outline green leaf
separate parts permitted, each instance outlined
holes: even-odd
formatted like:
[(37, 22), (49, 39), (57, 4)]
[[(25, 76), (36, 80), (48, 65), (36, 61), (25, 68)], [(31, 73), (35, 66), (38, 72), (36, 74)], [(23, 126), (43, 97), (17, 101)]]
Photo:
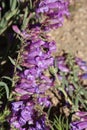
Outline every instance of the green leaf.
[(56, 116), (55, 116), (53, 124), (53, 126), (52, 130), (55, 130), (54, 128), (56, 128), (56, 130), (64, 130), (69, 130), (69, 126), (68, 119), (65, 119), (64, 116), (63, 118), (61, 114), (59, 117), (59, 118)]
[(6, 18), (2, 18), (2, 20), (0, 22), (0, 29), (3, 29), (6, 25), (7, 27), (7, 23)]
[(87, 104), (85, 104), (84, 98), (83, 100), (81, 96), (79, 99), (79, 100), (81, 104), (85, 109), (86, 111), (87, 109)]
[(12, 11), (8, 11), (5, 15), (4, 17), (5, 17), (7, 21), (9, 20), (18, 13), (18, 8), (16, 8), (16, 9)]
[(18, 8), (14, 9), (16, 10), (6, 12), (1, 21), (0, 22), (0, 35), (12, 24), (13, 20), (11, 20), (12, 17), (17, 15), (19, 12)]
[(11, 78), (7, 76), (3, 76), (2, 78), (6, 79), (12, 82), (12, 78)]
[(13, 1), (15, 0), (10, 0), (10, 9), (12, 5), (12, 1)]
[(49, 69), (50, 73), (54, 75), (55, 74), (57, 73), (58, 69), (56, 68), (53, 67), (55, 66), (53, 66), (49, 67)]
[(7, 84), (2, 81), (0, 81), (0, 87), (4, 86), (2, 87), (4, 87), (6, 91), (7, 99), (9, 98), (9, 89), (7, 85)]
[(79, 106), (79, 96), (77, 95), (75, 99), (75, 109), (78, 110)]
[(1, 3), (2, 5), (3, 10), (4, 9), (6, 5), (6, 4), (3, 0)]
[(12, 59), (9, 55), (8, 57), (9, 59), (14, 66), (15, 66), (15, 62), (14, 59)]
[(17, 0), (10, 0), (10, 7), (12, 11), (15, 10), (15, 9), (17, 5)]
[(30, 9), (34, 8), (33, 7), (32, 0), (30, 0)]
[(73, 78), (76, 83), (78, 80), (78, 74), (79, 70), (78, 69), (74, 69), (76, 70), (73, 70)]
[(0, 36), (12, 23), (12, 21), (11, 21), (4, 27), (0, 28)]
[(87, 98), (87, 89), (83, 88), (82, 89), (80, 92), (80, 94), (84, 96), (86, 100)]
[[(12, 59), (9, 55), (8, 57), (9, 59), (14, 66), (16, 65), (16, 64), (14, 60), (15, 59)], [(18, 68), (21, 72), (22, 70), (22, 68), (18, 65), (15, 67)]]
[(26, 7), (24, 17), (22, 27), (22, 29), (25, 29), (28, 23), (29, 19), (29, 16), (27, 19), (28, 13), (29, 15), (28, 8), (29, 7)]

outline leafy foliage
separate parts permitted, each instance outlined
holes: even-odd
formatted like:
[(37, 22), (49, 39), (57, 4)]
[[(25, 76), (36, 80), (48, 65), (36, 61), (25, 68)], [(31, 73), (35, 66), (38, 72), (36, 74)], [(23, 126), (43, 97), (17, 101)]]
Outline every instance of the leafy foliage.
[(4, 92), (3, 91), (4, 88), (6, 92), (7, 100), (9, 97), (9, 89), (6, 83), (1, 81), (0, 84), (0, 90), (2, 94), (0, 94), (0, 98), (1, 98)]
[(67, 120), (64, 116), (63, 118), (60, 114), (59, 119), (56, 115), (53, 122), (53, 129), (51, 130), (69, 130), (70, 128), (68, 121), (68, 118)]

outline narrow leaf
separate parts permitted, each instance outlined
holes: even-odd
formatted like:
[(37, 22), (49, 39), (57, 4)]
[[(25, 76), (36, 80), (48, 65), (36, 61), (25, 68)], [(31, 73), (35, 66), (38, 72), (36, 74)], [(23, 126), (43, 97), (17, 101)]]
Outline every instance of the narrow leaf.
[(4, 86), (2, 87), (4, 87), (6, 91), (7, 99), (9, 98), (9, 89), (6, 83), (5, 83), (1, 81), (0, 82), (0, 87)]

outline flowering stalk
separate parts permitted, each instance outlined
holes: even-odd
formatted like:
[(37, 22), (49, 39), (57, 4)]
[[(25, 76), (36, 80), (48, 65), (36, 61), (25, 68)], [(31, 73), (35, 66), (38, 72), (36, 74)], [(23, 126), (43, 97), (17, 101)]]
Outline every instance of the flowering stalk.
[[(13, 26), (13, 30), (24, 39), (23, 43), (21, 43), (21, 47), (18, 53), (18, 56), (15, 65), (14, 71), (12, 88), (13, 90), (12, 95), (10, 95), (10, 101), (14, 93), (16, 95), (15, 97), (15, 101), (11, 103), (11, 114), (8, 119), (9, 124), (10, 122), (11, 129), (28, 130), (26, 129), (33, 130), (49, 130), (50, 128), (48, 124), (46, 124), (46, 114), (44, 114), (44, 112), (39, 113), (41, 112), (35, 108), (39, 106), (47, 108), (51, 105), (51, 102), (49, 101), (49, 97), (45, 97), (45, 93), (52, 85), (53, 87), (53, 80), (50, 76), (47, 76), (45, 72), (47, 71), (50, 66), (53, 66), (54, 62), (54, 58), (52, 54), (56, 49), (55, 43), (56, 42), (48, 40), (50, 39), (47, 35), (43, 36), (43, 31), (48, 30), (51, 28), (53, 29), (62, 25), (63, 21), (63, 16), (69, 16), (68, 9), (68, 2), (64, 0), (62, 1), (56, 0), (50, 1), (52, 0), (45, 0), (41, 1), (37, 1), (36, 4), (35, 13), (32, 9), (32, 14), (34, 13), (36, 19), (39, 23), (29, 23), (25, 29), (26, 30), (21, 31), (15, 26)], [(21, 71), (17, 70), (17, 66), (20, 64), (22, 66), (23, 70)], [(38, 18), (42, 18), (41, 14), (46, 16), (44, 20), (44, 16), (40, 22)], [(32, 5), (33, 5), (33, 1), (29, 1), (31, 2), (31, 8), (33, 8)], [(20, 79), (16, 81), (17, 75)], [(64, 90), (64, 94), (66, 98), (67, 96)], [(22, 62), (19, 61), (22, 59)], [(30, 11), (29, 14), (31, 14)], [(39, 104), (41, 105), (36, 105)]]
[[(45, 75), (43, 72), (51, 65), (53, 65), (53, 58), (51, 55), (52, 53), (55, 49), (55, 45), (54, 41), (50, 42), (47, 40), (42, 40), (42, 39), (38, 37), (40, 33), (38, 32), (40, 31), (39, 28), (38, 28), (31, 30), (30, 37), (28, 33), (28, 31), (22, 33), (23, 37), (26, 38), (26, 45), (24, 50), (22, 53), (22, 58), (23, 60), (21, 65), (25, 68), (24, 71), (20, 72), (18, 72), (18, 76), (20, 77), (19, 81), (16, 83), (15, 92), (16, 93), (20, 94), (19, 99), (18, 101), (13, 103), (15, 106), (13, 105), (12, 109), (13, 113), (10, 119), (11, 126), (15, 126), (13, 127), (16, 128), (20, 129), (24, 126), (26, 126), (27, 120), (29, 123), (29, 119), (24, 119), (24, 116), (22, 120), (23, 123), (20, 122), (21, 119), (20, 120), (17, 120), (16, 116), (16, 112), (14, 110), (14, 106), (15, 108), (18, 103), (20, 106), (21, 101), (24, 102), (25, 102), (24, 100), (26, 99), (26, 103), (23, 103), (25, 104), (26, 104), (24, 110), (27, 106), (28, 108), (27, 103), (29, 104), (28, 100), (32, 99), (31, 102), (32, 102), (31, 107), (32, 105), (32, 111), (34, 111), (36, 113), (38, 119), (39, 118), (41, 117), (38, 115), (37, 109), (36, 111), (35, 108), (36, 104), (40, 103), (41, 106), (48, 107), (50, 104), (48, 97), (44, 97), (44, 94), (47, 89), (52, 86), (52, 80), (51, 82), (50, 77), (45, 76)], [(34, 120), (36, 120), (35, 117), (32, 117), (32, 112), (31, 113), (30, 115), (32, 120), (31, 124), (28, 124), (28, 128), (31, 129), (39, 126), (33, 126), (36, 125), (36, 124)], [(45, 124), (45, 120), (43, 129), (50, 129)], [(43, 112), (41, 115), (42, 119), (44, 117)], [(34, 128), (39, 130), (41, 130), (42, 125), (40, 128)], [(21, 51), (18, 56), (20, 58)], [(18, 117), (22, 118), (20, 117), (22, 116), (18, 114)], [(13, 121), (13, 116), (15, 117)], [(19, 58), (17, 61), (19, 62)], [(37, 35), (34, 34), (36, 33)], [(24, 106), (23, 104), (21, 105)], [(21, 110), (22, 112), (22, 109)], [(31, 126), (32, 125), (32, 128)]]
[[(38, 5), (36, 9), (37, 17), (41, 17), (42, 14), (42, 20), (40, 20), (41, 26), (44, 30), (48, 30), (47, 31), (51, 29), (55, 29), (62, 26), (64, 19), (63, 17), (66, 16), (67, 18), (70, 14), (69, 13), (68, 7), (69, 5), (69, 1), (67, 0), (68, 1), (64, 0), (40, 0), (40, 3)], [(44, 14), (44, 19), (43, 17)]]

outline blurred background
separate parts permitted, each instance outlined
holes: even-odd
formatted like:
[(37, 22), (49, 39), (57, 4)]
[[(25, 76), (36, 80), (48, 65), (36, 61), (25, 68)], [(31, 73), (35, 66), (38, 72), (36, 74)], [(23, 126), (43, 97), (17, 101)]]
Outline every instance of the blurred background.
[(60, 50), (65, 50), (67, 52), (73, 53), (74, 55), (79, 57), (82, 58), (82, 59), (87, 61), (87, 0), (70, 0), (71, 4), (70, 9), (71, 15), (69, 19), (65, 19), (63, 26), (64, 27), (59, 28), (56, 30), (52, 30), (51, 34), (52, 38), (56, 40), (57, 46), (57, 52), (59, 53), (62, 51)]

